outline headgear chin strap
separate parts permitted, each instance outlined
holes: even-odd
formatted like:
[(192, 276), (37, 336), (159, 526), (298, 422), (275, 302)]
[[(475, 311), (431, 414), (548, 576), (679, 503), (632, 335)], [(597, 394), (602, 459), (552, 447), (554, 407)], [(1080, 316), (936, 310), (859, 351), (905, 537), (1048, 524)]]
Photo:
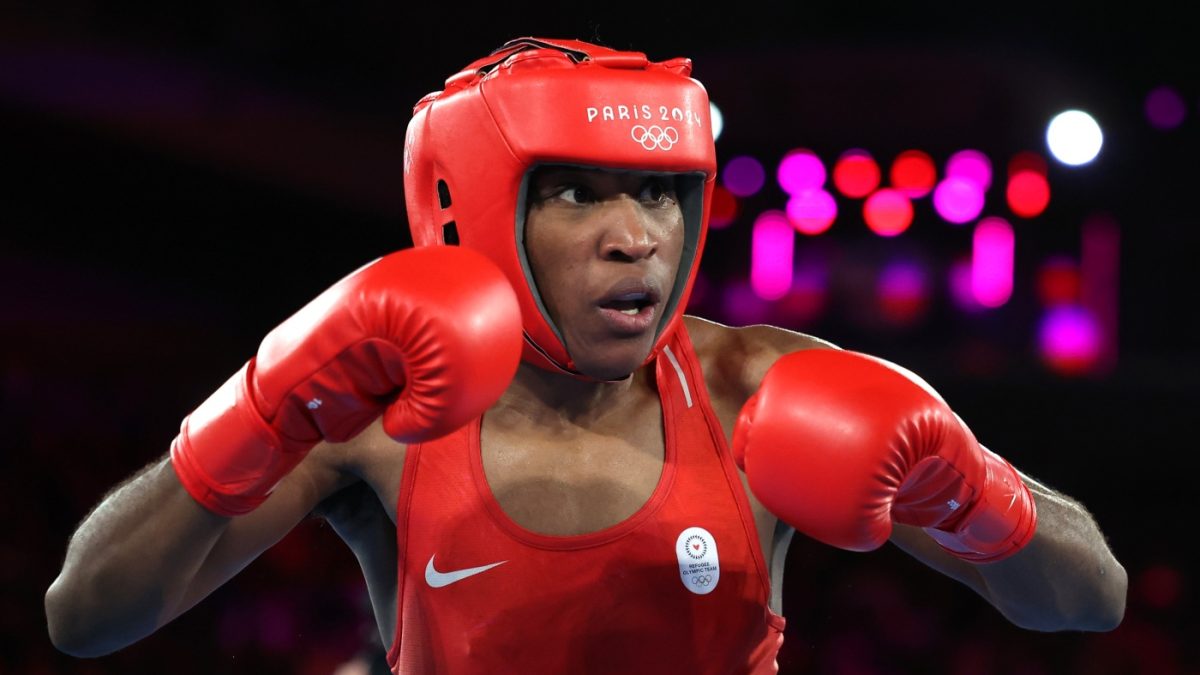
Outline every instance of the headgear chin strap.
[(416, 246), (457, 244), (479, 250), (492, 259), (508, 277), (519, 297), (525, 337), (523, 360), (547, 369), (591, 380), (579, 372), (538, 293), (525, 256), (524, 233), (526, 183), (533, 168), (547, 164), (674, 174), (685, 225), (683, 256), (648, 362), (655, 357), (679, 324), (698, 269), (706, 235), (716, 164), (707, 93), (700, 83), (690, 78), (691, 60), (683, 58), (651, 63), (643, 53), (618, 51), (579, 41), (525, 38), (513, 40), (446, 80), (445, 90), (427, 95), (416, 104), (406, 137), (404, 160), (406, 207)]

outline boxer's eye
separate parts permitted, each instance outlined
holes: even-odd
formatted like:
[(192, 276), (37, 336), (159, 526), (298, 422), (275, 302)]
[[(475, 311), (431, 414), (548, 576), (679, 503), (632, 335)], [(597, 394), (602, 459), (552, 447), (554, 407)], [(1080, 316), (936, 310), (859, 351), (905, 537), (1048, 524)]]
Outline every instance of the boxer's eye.
[(583, 204), (594, 200), (594, 195), (591, 190), (583, 186), (575, 185), (570, 185), (561, 190), (559, 196), (569, 202)]
[(643, 185), (639, 197), (644, 202), (656, 205), (663, 206), (674, 204), (677, 200), (673, 185), (673, 182), (666, 178), (656, 177), (648, 179)]
[(584, 204), (594, 201), (595, 196), (593, 192), (585, 186), (573, 184), (568, 184), (555, 187), (547, 191), (546, 199), (558, 199), (571, 204)]

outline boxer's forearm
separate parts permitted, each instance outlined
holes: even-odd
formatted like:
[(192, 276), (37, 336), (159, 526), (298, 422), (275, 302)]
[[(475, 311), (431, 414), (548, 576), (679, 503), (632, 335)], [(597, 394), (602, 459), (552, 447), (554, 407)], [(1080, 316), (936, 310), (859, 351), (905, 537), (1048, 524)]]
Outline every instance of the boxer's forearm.
[(96, 656), (112, 652), (147, 635), (175, 615), (178, 606), (197, 571), (230, 522), (204, 509), (184, 490), (170, 464), (166, 459), (154, 464), (114, 491), (84, 520), (71, 539), (62, 570), (46, 593), (45, 602), (48, 629), (53, 643), (61, 650), (77, 656)]
[(1127, 585), (1126, 571), (1113, 555), (1093, 518), (1083, 507), (1062, 495), (1025, 477), (1037, 503), (1037, 533), (1026, 547), (1006, 560), (977, 567), (991, 602), (1014, 623), (1035, 630), (1075, 630), (1104, 631), (1113, 629), (1119, 624), (1124, 614)]

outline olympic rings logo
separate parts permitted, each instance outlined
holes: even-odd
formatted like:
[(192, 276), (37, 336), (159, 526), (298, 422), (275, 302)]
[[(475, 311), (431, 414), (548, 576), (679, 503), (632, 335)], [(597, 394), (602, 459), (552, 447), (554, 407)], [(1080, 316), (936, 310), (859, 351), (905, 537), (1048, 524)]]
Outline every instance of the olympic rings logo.
[(690, 582), (694, 585), (705, 587), (711, 584), (713, 579), (712, 575), (704, 574), (706, 575), (698, 575), (691, 577)]
[(662, 127), (655, 125), (648, 127), (637, 125), (631, 129), (631, 136), (634, 141), (642, 145), (643, 149), (650, 150), (661, 149), (668, 152), (679, 139), (679, 132), (672, 126)]

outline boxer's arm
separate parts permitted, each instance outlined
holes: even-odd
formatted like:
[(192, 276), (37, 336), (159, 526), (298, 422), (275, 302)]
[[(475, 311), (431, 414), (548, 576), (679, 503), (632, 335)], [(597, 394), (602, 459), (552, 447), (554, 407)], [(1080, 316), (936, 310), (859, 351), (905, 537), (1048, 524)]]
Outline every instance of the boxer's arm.
[(158, 460), (110, 492), (80, 524), (70, 541), (62, 570), (45, 595), (45, 608), (50, 638), (58, 649), (76, 656), (98, 656), (115, 651), (149, 635), (197, 603), (284, 536), (324, 498), (353, 480), (335, 467), (336, 446), (322, 443), (285, 478), (262, 507), (248, 514), (231, 518), (219, 516), (202, 507), (182, 486), (167, 457)]
[(949, 555), (920, 528), (896, 524), (891, 539), (897, 546), (925, 564), (971, 587), (1013, 623), (1027, 629), (1044, 631), (1067, 630), (1107, 631), (1116, 627), (1124, 615), (1127, 584), (1126, 571), (1113, 555), (1095, 521), (1082, 505), (1021, 473), (1035, 499), (1038, 520), (1034, 538), (1021, 550), (1003, 561), (976, 565)]
[[(1127, 584), (1126, 571), (1114, 557), (1092, 516), (1079, 504), (1022, 474), (1034, 497), (1038, 515), (1037, 530), (1032, 540), (1019, 553), (999, 562), (975, 565), (950, 555), (921, 528), (895, 524), (891, 541), (921, 562), (971, 587), (1016, 625), (1035, 630), (1110, 630), (1119, 623), (1124, 613)], [(740, 363), (742, 390), (738, 395), (748, 398), (760, 385), (767, 370), (784, 354), (805, 349), (838, 348), (831, 344), (806, 335), (769, 326), (754, 326), (731, 331), (736, 348), (730, 350)]]

